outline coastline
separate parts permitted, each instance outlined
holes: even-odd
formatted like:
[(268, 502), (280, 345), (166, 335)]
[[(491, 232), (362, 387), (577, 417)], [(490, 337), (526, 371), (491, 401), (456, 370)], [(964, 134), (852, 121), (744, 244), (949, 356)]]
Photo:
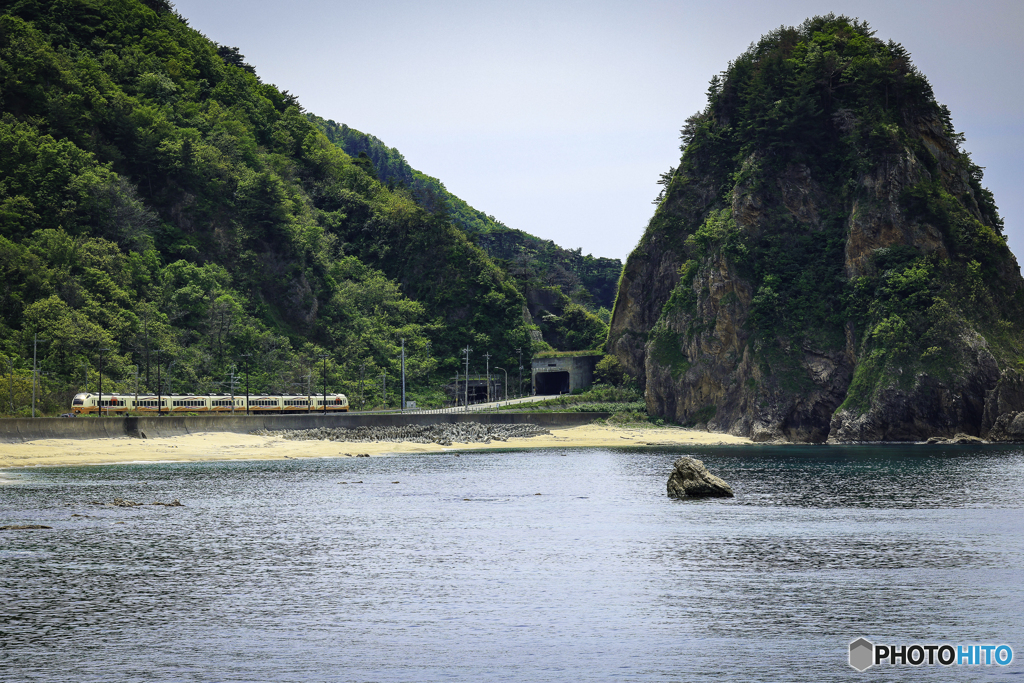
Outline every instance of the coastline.
[(364, 454), (374, 457), (419, 453), (435, 453), (489, 450), (571, 448), (595, 448), (647, 446), (726, 445), (753, 443), (749, 438), (674, 427), (648, 428), (615, 427), (589, 424), (581, 426), (551, 429), (551, 434), (528, 438), (516, 438), (488, 443), (456, 443), (451, 446), (410, 442), (372, 442), (298, 441), (281, 438), (222, 432), (210, 432), (164, 438), (144, 439), (122, 438), (77, 440), (65, 439), (50, 439), (11, 444), (0, 444), (0, 469), (136, 463), (355, 457)]

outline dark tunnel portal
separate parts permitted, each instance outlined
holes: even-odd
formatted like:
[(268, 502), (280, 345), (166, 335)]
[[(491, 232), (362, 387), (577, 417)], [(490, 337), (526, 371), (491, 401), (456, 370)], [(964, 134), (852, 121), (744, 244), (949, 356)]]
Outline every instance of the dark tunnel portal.
[(566, 394), (570, 392), (570, 374), (566, 371), (561, 372), (545, 372), (536, 374), (536, 395), (543, 395)]

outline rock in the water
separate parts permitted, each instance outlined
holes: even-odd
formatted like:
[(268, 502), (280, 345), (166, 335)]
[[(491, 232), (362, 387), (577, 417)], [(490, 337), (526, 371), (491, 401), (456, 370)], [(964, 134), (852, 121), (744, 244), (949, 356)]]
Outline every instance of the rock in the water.
[(953, 437), (947, 438), (938, 436), (927, 439), (926, 444), (938, 444), (951, 445), (959, 444), (968, 445), (989, 443), (987, 441), (978, 437), (962, 433), (956, 433)]
[(43, 525), (33, 524), (28, 525), (10, 525), (0, 526), (0, 530), (27, 530), (48, 529), (52, 529), (52, 527)]
[(702, 461), (687, 457), (681, 457), (675, 464), (667, 485), (668, 495), (675, 498), (696, 497), (734, 497), (734, 493), (731, 487), (722, 479), (708, 472)]
[(1012, 412), (999, 415), (988, 434), (988, 440), (995, 442), (1024, 442), (1024, 412)]

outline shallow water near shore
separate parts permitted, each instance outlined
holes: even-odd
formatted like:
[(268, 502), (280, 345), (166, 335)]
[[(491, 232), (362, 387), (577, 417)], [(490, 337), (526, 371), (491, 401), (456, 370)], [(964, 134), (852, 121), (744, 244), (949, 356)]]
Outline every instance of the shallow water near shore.
[[(1018, 446), (750, 446), (628, 450), (560, 450), (409, 455), (387, 458), (165, 463), (6, 471), (0, 493), (0, 524), (46, 524), (51, 530), (0, 531), (0, 669), (5, 680), (148, 681), (528, 681), (841, 680), (872, 674), (892, 680), (1020, 680), (1024, 670), (1024, 455)], [(875, 667), (860, 675), (847, 665), (848, 644), (861, 636), (878, 643), (1008, 643), (1016, 656), (1008, 667)], [(673, 461), (683, 453), (697, 457), (737, 490), (735, 499), (677, 501), (666, 498), (665, 485)], [(184, 507), (103, 507), (117, 497), (143, 503), (181, 501)]]

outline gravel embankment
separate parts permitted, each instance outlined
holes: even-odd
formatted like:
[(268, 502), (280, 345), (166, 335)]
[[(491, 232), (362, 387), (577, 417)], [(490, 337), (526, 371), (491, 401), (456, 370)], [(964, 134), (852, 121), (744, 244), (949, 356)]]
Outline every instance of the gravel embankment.
[(344, 442), (399, 442), (430, 443), (449, 446), (455, 443), (489, 443), (493, 441), (505, 441), (511, 438), (526, 438), (550, 434), (550, 430), (531, 424), (491, 425), (469, 422), (464, 423), (404, 426), (396, 427), (323, 428), (306, 430), (258, 430), (251, 433), (255, 435), (280, 437), (290, 440), (322, 440)]

